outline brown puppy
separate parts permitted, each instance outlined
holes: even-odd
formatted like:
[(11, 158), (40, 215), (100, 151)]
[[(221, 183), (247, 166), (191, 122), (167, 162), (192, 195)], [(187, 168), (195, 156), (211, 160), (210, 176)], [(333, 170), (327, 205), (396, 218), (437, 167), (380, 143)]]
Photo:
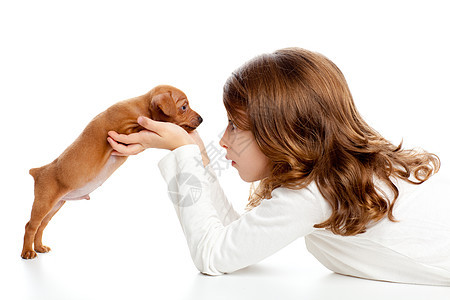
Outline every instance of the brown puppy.
[(50, 164), (30, 170), (30, 174), (35, 178), (35, 197), (32, 209), (30, 221), (26, 223), (23, 248), (21, 255), (23, 259), (31, 259), (37, 256), (36, 251), (42, 253), (50, 251), (50, 248), (42, 244), (42, 234), (49, 221), (67, 200), (74, 200), (89, 199), (89, 194), (101, 185), (118, 167), (124, 163), (127, 157), (111, 156), (112, 149), (107, 141), (108, 131), (114, 131), (125, 134), (137, 132), (144, 129), (137, 122), (138, 116), (146, 116), (157, 121), (171, 122), (179, 125), (189, 132), (194, 130), (202, 121), (202, 117), (190, 108), (186, 95), (181, 91), (171, 86), (163, 85), (154, 88), (144, 95), (117, 103), (95, 117), (87, 126), (78, 138), (55, 160)]

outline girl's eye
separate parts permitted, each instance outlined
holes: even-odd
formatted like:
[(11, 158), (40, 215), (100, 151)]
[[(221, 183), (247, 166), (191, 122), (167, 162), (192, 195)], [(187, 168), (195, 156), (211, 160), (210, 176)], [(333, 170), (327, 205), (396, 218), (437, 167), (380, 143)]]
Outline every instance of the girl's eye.
[(237, 128), (231, 120), (228, 120), (229, 125), (231, 129), (231, 131), (233, 131), (237, 129)]

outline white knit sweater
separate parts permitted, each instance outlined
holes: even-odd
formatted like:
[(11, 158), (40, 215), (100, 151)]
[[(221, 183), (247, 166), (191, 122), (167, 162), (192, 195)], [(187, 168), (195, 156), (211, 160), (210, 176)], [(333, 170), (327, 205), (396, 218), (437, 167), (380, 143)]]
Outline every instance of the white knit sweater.
[(402, 181), (396, 182), (401, 193), (394, 207), (394, 216), (399, 222), (394, 222), (384, 219), (368, 228), (365, 233), (347, 237), (336, 235), (327, 230), (313, 228), (314, 224), (324, 222), (330, 215), (332, 210), (314, 183), (301, 190), (278, 188), (273, 191), (271, 199), (263, 200), (259, 206), (242, 215), (237, 214), (227, 199), (211, 166), (203, 167), (200, 150), (197, 145), (186, 145), (169, 152), (158, 164), (163, 177), (169, 186), (169, 192), (186, 238), (194, 264), (200, 272), (211, 275), (218, 275), (232, 272), (258, 262), (276, 252), (300, 237), (304, 236), (308, 250), (327, 268), (337, 273), (370, 279), (408, 283), (442, 285), (450, 285), (450, 197), (447, 192), (450, 183), (440, 180), (438, 173), (422, 185), (413, 185)]

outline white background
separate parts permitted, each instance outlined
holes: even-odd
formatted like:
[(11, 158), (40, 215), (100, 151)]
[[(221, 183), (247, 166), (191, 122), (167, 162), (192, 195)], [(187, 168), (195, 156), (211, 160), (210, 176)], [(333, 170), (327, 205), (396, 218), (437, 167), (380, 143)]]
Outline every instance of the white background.
[[(53, 249), (31, 261), (21, 260), (20, 255), (25, 224), (28, 220), (33, 199), (33, 181), (27, 170), (51, 162), (73, 141), (92, 118), (115, 102), (142, 94), (159, 84), (171, 84), (186, 92), (193, 108), (202, 115), (204, 122), (198, 130), (206, 145), (213, 142), (212, 150), (219, 149), (219, 136), (227, 124), (222, 101), (222, 86), (231, 72), (253, 56), (285, 47), (297, 46), (322, 53), (335, 62), (345, 74), (357, 106), (366, 121), (396, 145), (403, 137), (405, 146), (423, 148), (441, 156), (443, 172), (448, 172), (450, 159), (449, 127), (450, 11), (445, 1), (351, 1), (240, 1), (2, 1), (0, 5), (0, 157), (2, 161), (0, 169), (0, 299), (322, 299), (449, 299), (450, 288), (382, 283), (332, 274), (308, 254), (301, 239), (256, 265), (229, 275), (214, 277), (200, 275), (192, 263), (185, 240), (156, 164), (168, 152), (153, 149), (131, 158), (101, 187), (90, 195), (92, 200), (67, 203), (50, 223), (44, 235), (44, 243)], [(239, 210), (245, 206), (249, 185), (240, 180), (237, 171), (222, 161), (224, 152), (216, 160), (221, 169), (219, 178), (228, 196)]]

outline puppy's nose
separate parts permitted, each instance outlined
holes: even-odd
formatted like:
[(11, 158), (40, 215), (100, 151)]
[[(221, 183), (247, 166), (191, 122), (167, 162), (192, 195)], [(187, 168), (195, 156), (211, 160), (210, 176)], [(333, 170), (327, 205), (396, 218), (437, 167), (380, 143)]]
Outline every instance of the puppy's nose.
[(203, 120), (201, 116), (199, 116), (198, 119), (199, 124), (201, 124)]

